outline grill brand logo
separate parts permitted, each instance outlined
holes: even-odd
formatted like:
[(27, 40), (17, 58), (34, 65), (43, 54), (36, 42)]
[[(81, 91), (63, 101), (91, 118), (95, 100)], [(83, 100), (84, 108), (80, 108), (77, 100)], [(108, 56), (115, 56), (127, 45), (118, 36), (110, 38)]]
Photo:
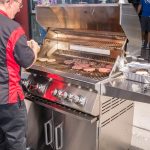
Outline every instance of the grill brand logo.
[(145, 0), (145, 3), (150, 4), (150, 0)]

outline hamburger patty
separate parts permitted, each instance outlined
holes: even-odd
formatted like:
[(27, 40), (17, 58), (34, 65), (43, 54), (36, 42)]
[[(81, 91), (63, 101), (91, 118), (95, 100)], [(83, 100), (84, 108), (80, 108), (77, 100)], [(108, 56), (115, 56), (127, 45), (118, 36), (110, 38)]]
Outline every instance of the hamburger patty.
[(98, 68), (98, 71), (101, 73), (110, 73), (111, 69), (105, 68)]
[(89, 67), (82, 69), (87, 72), (94, 72), (95, 70), (96, 69), (92, 67)]

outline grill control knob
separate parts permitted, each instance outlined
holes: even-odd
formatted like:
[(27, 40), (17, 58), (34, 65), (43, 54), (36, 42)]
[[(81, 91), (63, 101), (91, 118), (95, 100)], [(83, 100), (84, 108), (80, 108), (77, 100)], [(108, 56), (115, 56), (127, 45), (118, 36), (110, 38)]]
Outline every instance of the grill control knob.
[(27, 91), (28, 91), (29, 81), (30, 83), (30, 81), (26, 79), (22, 79), (21, 82), (24, 90)]
[(81, 86), (79, 84), (78, 88), (81, 89)]
[(26, 87), (28, 87), (29, 83), (30, 82), (26, 79), (22, 79), (22, 84)]
[(67, 99), (68, 101), (72, 102), (74, 95), (70, 93), (69, 93), (67, 97)]
[(66, 92), (63, 93), (63, 97), (65, 100), (68, 96), (68, 93)]
[(56, 88), (53, 93), (54, 96), (57, 96), (58, 90)]
[(86, 97), (80, 96), (79, 103), (81, 106), (84, 106), (86, 102)]
[(92, 92), (94, 90), (90, 88), (89, 91)]
[(73, 98), (73, 100), (75, 103), (79, 103), (80, 97), (78, 95), (74, 95)]
[(44, 92), (46, 87), (44, 86), (46, 85), (39, 84), (37, 85), (39, 92), (45, 93)]
[(57, 95), (60, 99), (63, 95), (63, 91), (62, 90), (58, 90)]
[(68, 86), (71, 86), (71, 83), (68, 83)]

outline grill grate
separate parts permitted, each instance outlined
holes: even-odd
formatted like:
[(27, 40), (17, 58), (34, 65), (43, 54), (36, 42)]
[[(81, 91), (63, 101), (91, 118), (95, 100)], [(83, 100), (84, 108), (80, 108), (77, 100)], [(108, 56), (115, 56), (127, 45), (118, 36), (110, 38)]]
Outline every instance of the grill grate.
[[(83, 76), (88, 78), (97, 80), (101, 80), (109, 76), (109, 73), (101, 73), (98, 71), (98, 67), (99, 68), (102, 66), (110, 64), (113, 66), (114, 60), (114, 59), (108, 57), (98, 56), (93, 57), (95, 56), (88, 57), (88, 55), (86, 58), (76, 57), (69, 57), (70, 53), (68, 53), (68, 57), (65, 53), (65, 55), (61, 55), (55, 54), (55, 56), (56, 62), (51, 63), (45, 62), (43, 62), (37, 61), (36, 64), (37, 65), (44, 67), (49, 67), (49, 68), (65, 72), (78, 75)], [(72, 69), (73, 64), (68, 65), (64, 64), (64, 61), (68, 59), (68, 60), (75, 59), (75, 58), (79, 60), (79, 61), (82, 60), (82, 61), (84, 60), (88, 62), (92, 61), (96, 63), (95, 69), (96, 67), (95, 71), (91, 72), (86, 72), (83, 70), (78, 70)], [(99, 59), (96, 58), (96, 61), (95, 58), (96, 57), (98, 57)], [(74, 54), (75, 53), (71, 54), (74, 55)], [(82, 56), (82, 55), (83, 54), (79, 55)]]

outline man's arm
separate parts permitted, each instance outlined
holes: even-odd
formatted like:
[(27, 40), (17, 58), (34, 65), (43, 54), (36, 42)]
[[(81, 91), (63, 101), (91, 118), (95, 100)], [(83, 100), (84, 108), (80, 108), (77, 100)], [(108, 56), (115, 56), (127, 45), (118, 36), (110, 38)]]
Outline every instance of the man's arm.
[(32, 64), (36, 61), (38, 50), (39, 52), (39, 47), (36, 46), (38, 46), (37, 43), (35, 47), (35, 42), (32, 50), (28, 45), (27, 40), (25, 35), (22, 35), (18, 40), (15, 45), (14, 52), (14, 57), (16, 61), (20, 66), (24, 68), (28, 68), (32, 66)]
[(138, 6), (137, 11), (138, 14), (140, 14), (142, 7), (141, 2)]

